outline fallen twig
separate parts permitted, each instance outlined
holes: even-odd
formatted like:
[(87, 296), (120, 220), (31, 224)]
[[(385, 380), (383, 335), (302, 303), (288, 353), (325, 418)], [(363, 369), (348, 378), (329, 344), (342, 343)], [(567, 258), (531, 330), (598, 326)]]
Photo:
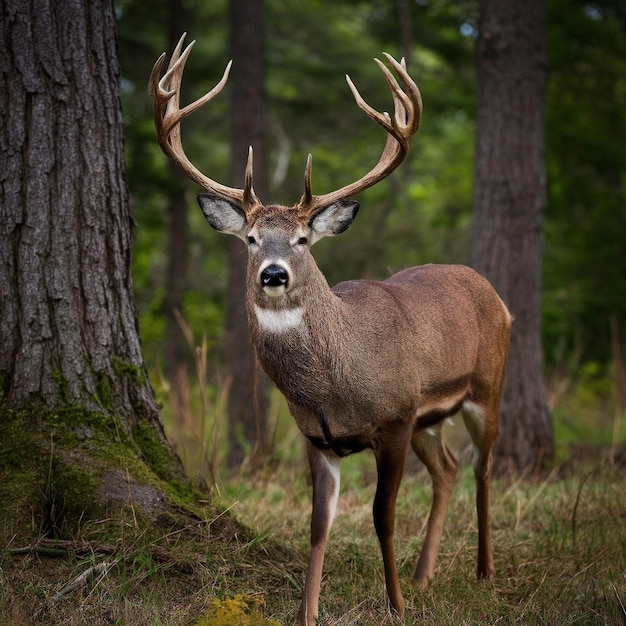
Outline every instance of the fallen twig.
[(99, 554), (102, 555), (111, 555), (116, 553), (117, 549), (114, 545), (82, 541), (42, 539), (30, 545), (21, 547), (9, 548), (5, 551), (10, 555), (15, 556), (33, 554), (38, 556), (53, 557), (63, 557), (69, 554), (74, 554), (80, 556)]
[(90, 567), (64, 586), (48, 600), (48, 604), (54, 605), (70, 593), (83, 586), (89, 577), (99, 575), (104, 576), (115, 563), (115, 561), (111, 562), (103, 562)]

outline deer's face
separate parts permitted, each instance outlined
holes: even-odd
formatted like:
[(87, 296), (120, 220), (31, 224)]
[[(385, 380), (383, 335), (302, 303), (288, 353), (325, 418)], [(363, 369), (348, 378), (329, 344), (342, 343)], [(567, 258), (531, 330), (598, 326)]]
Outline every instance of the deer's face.
[(323, 209), (312, 217), (300, 215), (297, 207), (271, 206), (265, 207), (260, 205), (246, 215), (241, 208), (216, 197), (203, 194), (198, 197), (200, 206), (209, 224), (218, 231), (238, 236), (248, 247), (248, 290), (257, 302), (265, 306), (276, 307), (300, 301), (312, 277), (312, 272), (319, 272), (310, 252), (310, 246), (323, 237), (340, 234), (350, 226), (360, 206), (355, 202), (343, 200)]
[(314, 262), (309, 249), (312, 242), (312, 227), (284, 207), (269, 207), (256, 219), (246, 235), (246, 242), (248, 249), (248, 281), (262, 299), (277, 300), (307, 284), (310, 267)]

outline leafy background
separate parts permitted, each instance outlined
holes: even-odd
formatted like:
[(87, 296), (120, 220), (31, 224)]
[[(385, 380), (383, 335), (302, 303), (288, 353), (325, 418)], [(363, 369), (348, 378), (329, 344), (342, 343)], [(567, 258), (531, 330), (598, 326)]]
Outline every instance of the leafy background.
[[(543, 330), (547, 386), (558, 440), (588, 438), (605, 443), (615, 436), (616, 367), (624, 348), (626, 305), (624, 237), (626, 233), (626, 12), (620, 1), (548, 0), (549, 78), (546, 108), (548, 195), (544, 229)], [(411, 3), (410, 69), (422, 91), (425, 105), (422, 126), (406, 163), (395, 176), (362, 194), (358, 222), (339, 239), (321, 241), (313, 252), (331, 284), (355, 276), (380, 278), (404, 266), (435, 262), (467, 262), (471, 211), (475, 94), (473, 55), (477, 3), (418, 0)], [(373, 107), (385, 110), (391, 106), (387, 88), (372, 58), (384, 50), (400, 57), (399, 26), (394, 2), (267, 0), (265, 4), (267, 39), (267, 82), (272, 180), (270, 201), (291, 204), (300, 197), (306, 153), (314, 156), (314, 190), (326, 191), (357, 178), (377, 160), (384, 140), (383, 132), (357, 109), (343, 77), (347, 72)], [(154, 137), (149, 99), (145, 87), (154, 59), (167, 48), (168, 5), (127, 0), (117, 2), (131, 208), (136, 221), (133, 270), (145, 355), (158, 391), (163, 346), (166, 254), (165, 194), (176, 188), (189, 202), (191, 273), (181, 312), (197, 342), (207, 341), (211, 385), (219, 383), (227, 274), (226, 240), (207, 227), (195, 203), (195, 189), (173, 179)], [(185, 74), (183, 99), (194, 100), (216, 83), (228, 59), (227, 2), (220, 0), (209, 3), (181, 0), (178, 20), (197, 41)], [(219, 181), (228, 182), (228, 97), (224, 93), (185, 122), (183, 132), (187, 152), (200, 169)]]

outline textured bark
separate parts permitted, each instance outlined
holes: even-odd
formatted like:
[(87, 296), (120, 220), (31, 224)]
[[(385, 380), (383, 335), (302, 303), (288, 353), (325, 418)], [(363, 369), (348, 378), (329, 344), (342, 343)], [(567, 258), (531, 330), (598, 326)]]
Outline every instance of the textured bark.
[(472, 265), (490, 280), (507, 304), (514, 317), (512, 337), (503, 402), (500, 435), (495, 453), (495, 471), (499, 473), (532, 471), (553, 456), (554, 445), (544, 388), (541, 334), (541, 316), (542, 214), (546, 200), (546, 179), (544, 155), (544, 98), (547, 69), (544, 0), (511, 3), (494, 0), (482, 0), (477, 47), (478, 99), (472, 242)]
[[(128, 210), (113, 3), (107, 0), (55, 1), (5, 0), (0, 7), (0, 108), (3, 112), (0, 140), (0, 403), (6, 424), (26, 412), (32, 432), (71, 432), (79, 439), (63, 459), (64, 466), (91, 467), (87, 455), (96, 451), (95, 423), (102, 423), (102, 432), (121, 429), (111, 442), (128, 442), (138, 458), (156, 457), (156, 448), (141, 450), (143, 441), (162, 446), (160, 458), (162, 478), (167, 464), (177, 473), (181, 467), (166, 441), (140, 349), (130, 270), (131, 229)], [(126, 487), (125, 501), (136, 484), (123, 468), (101, 472), (101, 501), (111, 501)], [(29, 459), (44, 464), (51, 459)]]
[[(254, 188), (261, 201), (268, 201), (268, 175), (264, 81), (265, 73), (263, 0), (230, 0), (230, 45), (233, 70), (231, 77), (231, 180), (233, 185), (243, 187), (243, 178), (249, 145), (254, 147)], [(227, 324), (225, 340), (226, 363), (231, 381), (228, 405), (229, 417), (229, 464), (235, 468), (240, 466), (246, 455), (246, 448), (253, 452), (253, 463), (261, 463), (267, 452), (267, 382), (257, 362), (249, 336), (245, 302), (246, 253), (241, 241), (234, 238), (230, 243), (227, 306)]]

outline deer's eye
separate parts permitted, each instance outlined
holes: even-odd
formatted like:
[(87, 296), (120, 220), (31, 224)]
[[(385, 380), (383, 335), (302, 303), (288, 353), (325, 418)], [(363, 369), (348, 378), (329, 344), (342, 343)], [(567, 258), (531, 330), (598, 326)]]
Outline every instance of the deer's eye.
[(249, 246), (250, 245), (254, 245), (258, 242), (256, 240), (253, 236), (248, 236), (247, 238)]
[(302, 245), (307, 245), (308, 243), (308, 238), (304, 236), (302, 236), (297, 240), (297, 244)]

